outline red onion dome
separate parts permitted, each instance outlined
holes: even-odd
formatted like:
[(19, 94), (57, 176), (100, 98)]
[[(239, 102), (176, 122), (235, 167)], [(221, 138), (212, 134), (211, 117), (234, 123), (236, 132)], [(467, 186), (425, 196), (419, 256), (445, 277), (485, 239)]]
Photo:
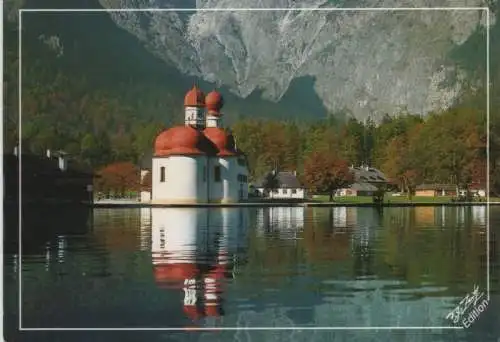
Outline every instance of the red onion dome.
[(220, 110), (223, 106), (224, 104), (224, 100), (221, 94), (215, 90), (211, 92), (206, 96), (205, 101), (206, 107), (209, 113), (214, 114), (219, 114)]
[(203, 92), (196, 86), (192, 86), (194, 87), (185, 95), (184, 104), (185, 107), (204, 107), (205, 105), (205, 96)]
[(229, 132), (223, 129), (215, 127), (209, 127), (205, 128), (203, 132), (207, 139), (211, 141), (216, 147), (218, 151), (217, 156), (232, 156), (237, 155), (235, 148), (235, 143), (234, 136)]
[(204, 153), (199, 147), (204, 139), (204, 136), (199, 131), (192, 127), (188, 126), (180, 126), (168, 129), (160, 133), (155, 140), (155, 156), (184, 155), (203, 155)]

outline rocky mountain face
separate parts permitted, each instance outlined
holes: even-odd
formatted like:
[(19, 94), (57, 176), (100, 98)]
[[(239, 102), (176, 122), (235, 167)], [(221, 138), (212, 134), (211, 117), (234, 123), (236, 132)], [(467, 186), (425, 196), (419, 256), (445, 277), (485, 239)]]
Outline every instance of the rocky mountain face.
[[(459, 97), (466, 86), (475, 86), (476, 81), (455, 58), (452, 53), (486, 25), (486, 10), (411, 11), (373, 11), (351, 12), (325, 11), (297, 11), (298, 8), (347, 7), (473, 7), (491, 6), (497, 1), (473, 0), (380, 0), (375, 3), (366, 1), (286, 0), (259, 1), (253, 0), (169, 0), (98, 0), (104, 8), (185, 8), (189, 9), (260, 8), (289, 8), (282, 11), (179, 11), (110, 12), (111, 19), (119, 26), (137, 37), (148, 50), (184, 74), (199, 77), (206, 81), (227, 87), (232, 93), (245, 98), (257, 93), (265, 99), (277, 102), (283, 99), (295, 83), (294, 100), (299, 100), (301, 89), (312, 85), (316, 94), (327, 109), (333, 113), (347, 109), (359, 118), (399, 112), (402, 106), (411, 112), (424, 114), (430, 111), (448, 107)], [(485, 49), (485, 40), (482, 34), (483, 39), (477, 43), (477, 48)], [(495, 15), (491, 14), (491, 23), (495, 23)]]
[[(34, 65), (33, 57), (42, 65), (50, 64), (63, 73), (88, 79), (90, 90), (115, 89), (119, 102), (126, 102), (138, 116), (182, 120), (182, 96), (195, 80), (208, 91), (216, 84), (227, 99), (225, 110), (233, 118), (256, 116), (273, 118), (312, 119), (324, 118), (328, 113), (338, 116), (351, 112), (358, 118), (401, 112), (401, 107), (411, 112), (422, 113), (449, 106), (472, 88), (480, 88), (485, 82), (485, 11), (366, 11), (360, 12), (296, 11), (301, 8), (345, 7), (490, 6), (491, 10), (491, 53), (492, 73), (500, 74), (493, 57), (500, 52), (500, 26), (495, 17), (498, 0), (380, 0), (375, 3), (350, 0), (270, 0), (81, 0), (77, 2), (62, 0), (6, 0), (4, 10), (8, 32), (5, 39), (13, 61), (17, 53), (17, 8), (78, 8), (119, 9), (123, 8), (168, 9), (172, 11), (76, 13), (24, 13), (23, 39), (33, 51), (24, 66)], [(245, 8), (286, 8), (282, 11), (221, 11), (232, 7)], [(13, 85), (18, 72), (11, 70), (13, 80), (7, 80)], [(33, 80), (40, 75), (29, 75)], [(42, 82), (52, 82), (49, 77)]]

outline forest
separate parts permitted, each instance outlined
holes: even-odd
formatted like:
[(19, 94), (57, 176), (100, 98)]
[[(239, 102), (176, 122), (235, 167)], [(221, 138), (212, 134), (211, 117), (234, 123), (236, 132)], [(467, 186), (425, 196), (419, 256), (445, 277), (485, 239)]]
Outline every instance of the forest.
[[(139, 52), (139, 47), (124, 33), (109, 25), (109, 19), (96, 17), (94, 24), (124, 49), (128, 47), (126, 59), (121, 58), (122, 50), (96, 39), (92, 33), (78, 25), (67, 26), (69, 21), (77, 23), (78, 18), (39, 18), (27, 21), (23, 40), (22, 95), (22, 132), (18, 128), (18, 48), (16, 25), (5, 24), (4, 147), (11, 152), (21, 135), (23, 151), (43, 155), (45, 149), (64, 150), (79, 162), (94, 169), (109, 186), (135, 190), (139, 186), (132, 176), (138, 174), (137, 166), (143, 154), (152, 148), (154, 138), (162, 129), (183, 122), (182, 97), (186, 87), (179, 87), (178, 74), (159, 72), (162, 62)], [(487, 151), (487, 131), (485, 71), (482, 55), (474, 55), (474, 38), (463, 47), (469, 56), (466, 64), (470, 70), (470, 84), (465, 86), (455, 106), (424, 115), (417, 115), (403, 110), (396, 116), (387, 115), (379, 122), (349, 118), (332, 113), (320, 120), (318, 113), (308, 112), (287, 118), (281, 105), (226, 107), (225, 112), (239, 148), (247, 153), (251, 173), (250, 182), (256, 181), (277, 164), (283, 170), (295, 170), (308, 186), (317, 191), (324, 191), (328, 176), (331, 184), (346, 166), (368, 164), (381, 170), (402, 189), (422, 183), (485, 184), (488, 152), (490, 157), (490, 186), (496, 192), (500, 192), (500, 73), (497, 60), (492, 59), (490, 86), (490, 145)], [(491, 33), (492, 56), (500, 53), (500, 26), (497, 22)], [(476, 43), (484, 38), (484, 32), (478, 32)], [(279, 115), (275, 115), (277, 107), (282, 109)]]
[[(327, 192), (328, 177), (333, 175), (334, 181), (347, 180), (347, 175), (338, 175), (350, 165), (370, 165), (383, 171), (389, 179), (403, 191), (422, 183), (443, 183), (464, 186), (474, 184), (486, 185), (487, 160), (486, 147), (487, 139), (485, 114), (471, 108), (463, 107), (424, 117), (416, 115), (406, 114), (394, 118), (387, 116), (378, 124), (350, 119), (346, 122), (337, 122), (332, 119), (312, 124), (301, 124), (296, 122), (256, 119), (246, 119), (236, 122), (232, 127), (239, 148), (246, 153), (250, 169), (250, 181), (256, 181), (267, 173), (277, 164), (281, 170), (296, 171), (306, 185), (313, 191)], [(101, 188), (131, 190), (138, 188), (138, 169), (136, 161), (142, 151), (130, 149), (125, 143), (122, 150), (116, 145), (105, 146), (120, 158), (105, 160), (95, 166), (101, 175)], [(103, 157), (99, 154), (98, 145), (89, 145), (83, 149), (82, 159), (93, 162), (88, 156)], [(498, 189), (499, 169), (492, 162), (491, 169), (492, 188)], [(144, 140), (154, 141), (155, 130), (151, 129), (149, 135), (144, 134)], [(337, 189), (342, 183), (331, 185)], [(89, 140), (95, 138), (88, 133)]]

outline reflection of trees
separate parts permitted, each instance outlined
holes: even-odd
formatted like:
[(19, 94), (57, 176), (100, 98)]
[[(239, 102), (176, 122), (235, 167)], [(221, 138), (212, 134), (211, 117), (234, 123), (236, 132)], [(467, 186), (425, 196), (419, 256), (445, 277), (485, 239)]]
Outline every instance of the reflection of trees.
[[(423, 226), (416, 218), (416, 210), (412, 208), (402, 208), (394, 210), (387, 210), (384, 220), (384, 227), (379, 248), (385, 251), (382, 258), (378, 257), (376, 267), (406, 280), (411, 284), (418, 285), (426, 278), (433, 279), (437, 284), (450, 285), (458, 279), (469, 289), (476, 283), (480, 284), (485, 277), (479, 266), (478, 258), (480, 253), (485, 248), (479, 227), (473, 224), (469, 211), (465, 211), (465, 222), (461, 216), (458, 208), (446, 208), (444, 224), (439, 230), (437, 224), (431, 225), (426, 221)], [(442, 209), (434, 206), (435, 211)]]
[[(300, 221), (304, 223), (303, 229), (291, 229), (294, 233), (293, 240), (291, 234), (275, 234), (276, 227), (281, 225), (274, 225), (273, 220), (254, 221), (260, 230), (266, 232), (264, 236), (254, 232), (250, 237), (248, 255), (248, 263), (244, 273), (247, 274), (272, 269), (265, 277), (264, 281), (281, 282), (288, 276), (292, 276), (297, 273), (300, 265), (321, 266), (327, 266), (330, 272), (331, 268), (327, 265), (333, 261), (344, 261), (349, 259), (351, 254), (350, 243), (351, 232), (345, 227), (334, 227), (331, 209), (317, 208), (306, 208), (303, 217)], [(262, 215), (258, 211), (256, 215)], [(269, 216), (264, 214), (264, 218)]]
[(277, 279), (281, 279), (288, 274), (291, 275), (296, 269), (297, 264), (303, 263), (303, 254), (301, 249), (297, 247), (294, 240), (287, 240), (286, 242), (278, 237), (267, 236), (263, 238), (255, 234), (256, 230), (252, 230), (249, 236), (249, 248), (247, 254), (247, 262), (244, 273), (242, 272), (243, 279), (248, 275), (255, 272), (260, 272), (271, 269), (273, 270), (269, 277)]
[(318, 263), (334, 261), (347, 260), (351, 256), (350, 244), (351, 232), (345, 231), (337, 231), (330, 225), (326, 225), (321, 221), (313, 221), (307, 220), (303, 235), (304, 240), (302, 241), (305, 251), (307, 260), (311, 263)]
[(142, 258), (146, 258), (147, 253), (137, 253), (141, 248), (141, 217), (139, 209), (103, 209), (94, 209), (94, 222), (92, 234), (98, 246), (107, 250), (109, 254), (116, 256), (106, 260), (106, 266), (102, 266), (102, 272), (106, 273), (108, 269), (112, 269), (117, 273), (121, 272), (126, 273), (131, 272), (139, 276), (145, 276), (149, 269), (148, 267), (140, 267), (148, 265), (138, 261)]
[(97, 241), (108, 249), (122, 252), (131, 251), (135, 251), (141, 246), (140, 238), (141, 218), (139, 209), (120, 209), (118, 212), (117, 209), (96, 209), (94, 213), (94, 224), (93, 233), (96, 237)]
[[(485, 238), (484, 229), (469, 209), (460, 211), (454, 208), (433, 207), (434, 213), (427, 217), (424, 211), (419, 211), (414, 208), (404, 207), (402, 208), (385, 208), (380, 212), (371, 208), (348, 208), (345, 212), (337, 210), (333, 213), (331, 208), (305, 208), (304, 229), (298, 232), (296, 240), (287, 240), (271, 234), (260, 236), (252, 230), (249, 243), (248, 260), (243, 277), (254, 277), (256, 273), (262, 277), (259, 281), (268, 282), (282, 286), (292, 277), (305, 271), (309, 277), (344, 279), (347, 277), (356, 278), (376, 275), (377, 279), (400, 279), (408, 282), (410, 286), (421, 286), (425, 283), (430, 282), (437, 286), (446, 286), (453, 287), (462, 286), (467, 292), (476, 284), (484, 287), (485, 263)], [(460, 287), (461, 294), (465, 291)], [(492, 241), (492, 248), (496, 246)]]

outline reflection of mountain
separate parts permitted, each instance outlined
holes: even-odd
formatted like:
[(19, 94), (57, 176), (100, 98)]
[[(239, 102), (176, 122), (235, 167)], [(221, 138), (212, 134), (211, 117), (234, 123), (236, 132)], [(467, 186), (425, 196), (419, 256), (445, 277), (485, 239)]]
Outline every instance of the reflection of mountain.
[(303, 207), (271, 207), (269, 208), (262, 208), (257, 211), (257, 228), (260, 235), (265, 234), (275, 234), (282, 238), (296, 238), (297, 233), (304, 227), (304, 215), (305, 211)]
[(182, 289), (184, 293), (184, 310), (187, 315), (194, 319), (202, 317), (223, 315), (222, 296), (226, 280), (234, 276), (240, 250), (245, 248), (244, 242), (248, 223), (246, 210), (237, 208), (205, 209), (186, 208), (178, 209), (170, 208), (168, 209), (151, 209), (152, 236), (152, 243), (151, 247), (155, 281), (159, 287), (172, 289)]

